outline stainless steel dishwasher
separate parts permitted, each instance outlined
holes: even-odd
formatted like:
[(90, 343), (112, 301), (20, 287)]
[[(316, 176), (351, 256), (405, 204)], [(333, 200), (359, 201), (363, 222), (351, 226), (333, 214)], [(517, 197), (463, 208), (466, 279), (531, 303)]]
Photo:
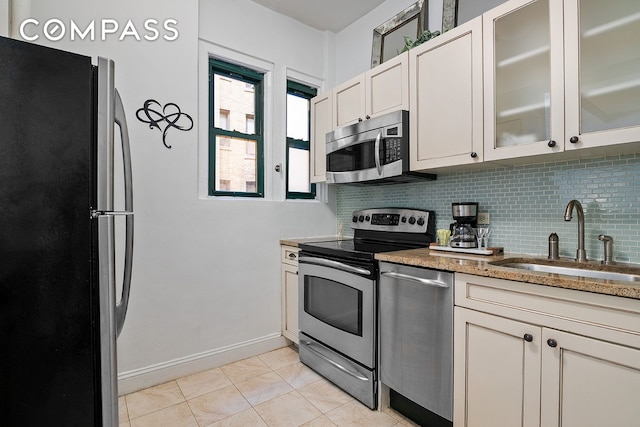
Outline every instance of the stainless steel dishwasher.
[[(391, 406), (403, 413), (407, 410), (414, 413), (406, 415), (423, 425), (451, 426), (452, 422), (453, 379), (452, 370), (453, 346), (453, 273), (442, 271), (381, 262), (379, 287), (380, 381), (391, 389)], [(404, 408), (406, 399), (410, 400)]]

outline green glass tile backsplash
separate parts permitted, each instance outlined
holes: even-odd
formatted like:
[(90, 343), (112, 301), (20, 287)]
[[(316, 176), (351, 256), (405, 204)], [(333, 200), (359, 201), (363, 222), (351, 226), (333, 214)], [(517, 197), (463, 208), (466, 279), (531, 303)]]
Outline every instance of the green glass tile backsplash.
[(504, 167), (487, 170), (440, 174), (437, 180), (410, 184), (371, 186), (338, 185), (337, 192), (338, 228), (346, 235), (353, 235), (350, 226), (352, 212), (359, 209), (375, 207), (404, 207), (432, 210), (436, 212), (437, 228), (447, 228), (452, 221), (451, 202), (478, 202), (480, 212), (489, 212), (492, 232), (488, 245), (505, 247), (505, 251), (542, 256), (547, 256), (549, 233), (556, 232), (559, 237), (560, 256), (575, 258), (577, 246), (578, 222), (575, 213), (571, 222), (565, 222), (563, 217), (566, 205), (572, 199), (580, 200), (585, 212), (585, 244), (589, 260), (602, 260), (604, 244), (596, 239), (599, 234), (611, 235), (614, 240), (614, 256), (616, 261), (640, 263), (640, 153), (582, 160)]

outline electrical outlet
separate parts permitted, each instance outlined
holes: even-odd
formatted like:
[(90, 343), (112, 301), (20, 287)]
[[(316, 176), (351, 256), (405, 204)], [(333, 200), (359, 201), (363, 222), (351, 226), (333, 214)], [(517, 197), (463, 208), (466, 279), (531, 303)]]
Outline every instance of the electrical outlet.
[(490, 214), (487, 212), (482, 212), (478, 214), (478, 219), (477, 221), (479, 225), (486, 225), (490, 224)]

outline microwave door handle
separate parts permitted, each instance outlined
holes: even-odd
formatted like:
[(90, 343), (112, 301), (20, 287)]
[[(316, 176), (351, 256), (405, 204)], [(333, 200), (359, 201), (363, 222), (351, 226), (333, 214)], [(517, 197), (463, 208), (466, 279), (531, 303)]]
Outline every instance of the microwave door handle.
[(378, 172), (379, 175), (382, 175), (382, 167), (380, 159), (380, 148), (381, 136), (382, 136), (381, 132), (378, 132), (375, 142), (375, 149), (374, 147), (375, 154), (374, 156), (376, 168)]

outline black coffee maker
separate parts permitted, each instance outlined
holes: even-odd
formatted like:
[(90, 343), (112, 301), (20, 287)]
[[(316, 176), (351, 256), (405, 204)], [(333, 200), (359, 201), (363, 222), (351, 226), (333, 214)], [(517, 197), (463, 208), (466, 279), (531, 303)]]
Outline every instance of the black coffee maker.
[(450, 225), (451, 235), (450, 242), (450, 246), (454, 248), (477, 248), (477, 242), (475, 229), (477, 228), (478, 212), (478, 202), (465, 202), (463, 203), (452, 203), (452, 215), (455, 222)]

